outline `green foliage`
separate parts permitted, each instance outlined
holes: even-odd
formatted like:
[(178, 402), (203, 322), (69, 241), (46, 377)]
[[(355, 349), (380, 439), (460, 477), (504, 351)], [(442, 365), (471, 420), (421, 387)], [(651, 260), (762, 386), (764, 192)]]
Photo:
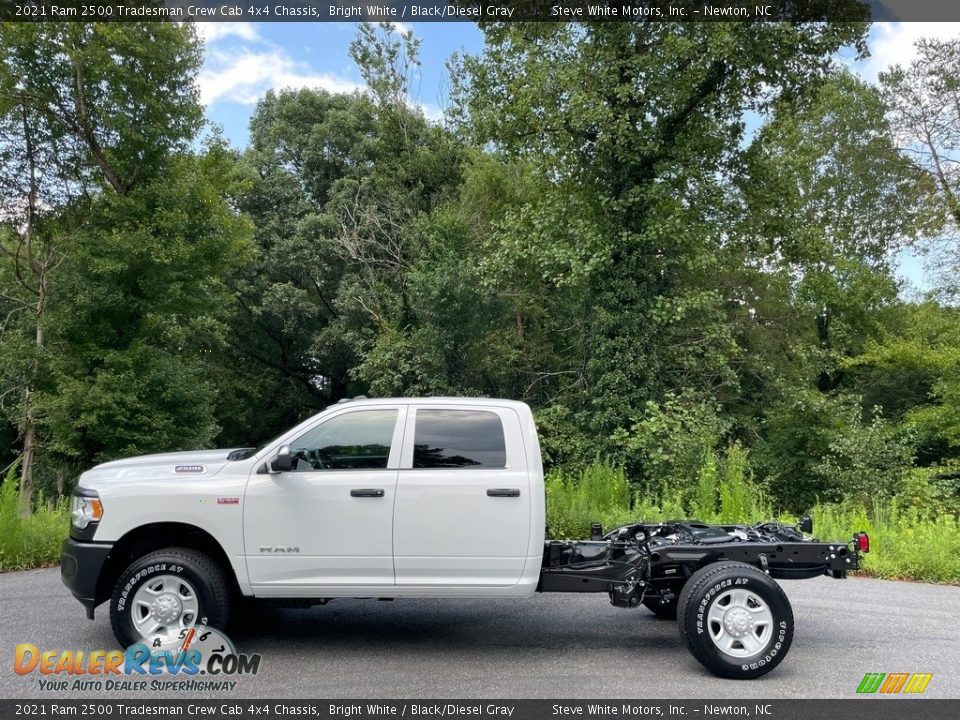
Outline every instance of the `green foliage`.
[(718, 494), (718, 473), (716, 457), (712, 450), (707, 450), (698, 473), (696, 489), (691, 504), (691, 511), (692, 517), (699, 519), (712, 517), (716, 514)]
[(591, 462), (590, 456), (591, 446), (588, 436), (578, 424), (578, 420), (566, 405), (555, 403), (536, 411), (535, 417), (545, 469), (564, 468), (569, 470), (578, 469)]
[(16, 478), (17, 465), (15, 462), (8, 471), (0, 486), (0, 572), (5, 571), (55, 565), (59, 560), (61, 545), (69, 527), (69, 511), (66, 498), (54, 503), (48, 502), (42, 492), (35, 495), (36, 508), (30, 517), (24, 518), (19, 511)]
[(123, 195), (139, 181), (153, 177), (170, 155), (186, 151), (204, 121), (195, 79), (203, 58), (194, 28), (188, 24), (137, 22), (133, 23), (4, 23), (0, 30), (0, 47), (4, 60), (0, 77), (0, 111), (6, 113), (15, 101), (36, 112), (44, 125), (41, 141), (57, 147), (54, 177), (65, 183), (104, 182)]
[(589, 537), (591, 522), (602, 522), (606, 528), (629, 522), (632, 518), (630, 490), (626, 477), (622, 470), (598, 462), (590, 465), (578, 472), (569, 472), (558, 469), (549, 473), (546, 479), (547, 523), (552, 537), (560, 538), (569, 537)]
[[(770, 262), (773, 252), (758, 246), (756, 235), (742, 245), (732, 241), (760, 223), (744, 223), (756, 203), (747, 196), (749, 159), (743, 151), (743, 113), (776, 107), (783, 122), (798, 98), (834, 76), (827, 58), (839, 45), (861, 43), (862, 25), (830, 26), (825, 33), (806, 27), (766, 26), (758, 32), (734, 25), (719, 27), (643, 24), (485, 26), (486, 46), (483, 56), (462, 58), (454, 84), (454, 117), (465, 136), (494, 147), (512, 186), (535, 191), (503, 194), (504, 182), (487, 186), (507, 199), (499, 220), (493, 218), (481, 261), (496, 292), (538, 301), (563, 352), (526, 336), (518, 355), (551, 381), (547, 404), (557, 403), (593, 441), (592, 451), (623, 462), (644, 483), (688, 481), (702, 454), (732, 428), (724, 417), (718, 427), (682, 440), (673, 426), (664, 441), (655, 436), (660, 417), (669, 425), (684, 426), (672, 405), (682, 402), (694, 415), (736, 396), (744, 376), (737, 369), (755, 361), (737, 336), (736, 307), (749, 311), (757, 299), (753, 287), (729, 286), (725, 279)], [(882, 106), (867, 90), (846, 84), (832, 96), (825, 94), (817, 114), (847, 102), (865, 116), (845, 112), (842, 138), (857, 147), (853, 127), (877, 138), (873, 152), (885, 141)], [(805, 249), (840, 241), (821, 235), (800, 240)], [(917, 218), (907, 212), (899, 227), (914, 231)], [(786, 180), (762, 186), (777, 198)], [(743, 325), (756, 325), (756, 313), (744, 312)], [(857, 156), (866, 173), (868, 151)], [(837, 150), (837, 164), (848, 160)], [(756, 284), (771, 274), (759, 273)]]
[(960, 517), (960, 461), (952, 460), (942, 465), (911, 469), (905, 476), (896, 496), (902, 507), (915, 510), (925, 517), (940, 517), (950, 515)]
[(784, 508), (797, 512), (807, 509), (817, 501), (834, 502), (846, 497), (880, 496), (887, 497), (894, 493), (913, 460), (914, 440), (909, 431), (884, 419), (876, 409), (865, 414), (860, 397), (838, 394), (824, 394), (814, 390), (796, 389), (783, 401), (773, 406), (764, 418), (764, 439), (758, 450), (758, 467), (769, 479), (772, 494)]
[(750, 478), (747, 453), (735, 443), (719, 457), (713, 452), (706, 453), (701, 459), (697, 482), (694, 486), (662, 484), (654, 488), (644, 489), (629, 485), (623, 469), (596, 461), (576, 471), (553, 469), (546, 477), (548, 526), (555, 537), (587, 537), (592, 522), (600, 522), (607, 528), (636, 521), (674, 520), (689, 517), (705, 522), (748, 523), (772, 516), (762, 488)]
[[(831, 441), (828, 451), (814, 467), (814, 471), (821, 479), (821, 486), (827, 489), (824, 495), (844, 498), (867, 497), (888, 498), (899, 490), (905, 473), (912, 464), (914, 451), (912, 436), (880, 417), (875, 417), (868, 423), (858, 422), (855, 418)], [(829, 483), (836, 485), (836, 490), (831, 490)]]
[(734, 522), (745, 523), (756, 522), (757, 518), (770, 516), (770, 512), (763, 489), (751, 480), (747, 452), (738, 444), (732, 444), (727, 450), (724, 465), (724, 478), (720, 487), (720, 517), (723, 522)]
[[(719, 457), (712, 449), (706, 452), (697, 475), (698, 481), (689, 501), (689, 513), (691, 517), (704, 521), (734, 523), (747, 523), (756, 522), (758, 518), (771, 515), (763, 490), (751, 477), (748, 459), (748, 454), (738, 443), (734, 443)], [(680, 504), (684, 505), (682, 493)]]
[(0, 407), (23, 440), (22, 501), (27, 510), (33, 485), (60, 493), (76, 468), (120, 455), (210, 443), (216, 431), (214, 377), (207, 362), (222, 341), (225, 310), (232, 303), (222, 279), (245, 258), (250, 224), (235, 211), (235, 200), (243, 184), (236, 171), (236, 157), (214, 133), (199, 147), (203, 115), (196, 78), (202, 59), (200, 42), (190, 25), (146, 23), (60, 25), (56, 23), (0, 27), (0, 189), (6, 211), (0, 221), (0, 313), (2, 317)]
[(868, 505), (869, 513), (861, 506), (843, 507), (835, 505), (817, 506), (813, 512), (815, 534), (820, 538), (845, 540), (855, 531), (865, 530), (870, 535), (871, 551), (865, 556), (863, 567), (866, 574), (889, 579), (905, 579), (956, 584), (960, 582), (960, 523), (955, 514), (928, 514), (919, 509), (906, 507), (895, 499), (887, 502), (876, 501)]
[(847, 360), (844, 366), (858, 388), (873, 404), (882, 406), (888, 415), (900, 421), (917, 436), (918, 458), (922, 464), (960, 456), (960, 335), (960, 314), (955, 307), (943, 307), (929, 301), (903, 307), (882, 335), (869, 343), (864, 352)]
[(663, 403), (648, 401), (643, 408), (643, 414), (635, 419), (629, 430), (615, 430), (612, 439), (619, 451), (618, 455), (633, 478), (647, 489), (664, 483), (671, 486), (682, 487), (697, 477), (705, 456), (710, 457), (725, 431), (725, 424), (713, 405), (696, 399), (689, 392), (678, 396), (669, 393)]
[(221, 342), (218, 334), (230, 303), (222, 277), (245, 258), (249, 225), (229, 209), (224, 197), (233, 191), (230, 182), (235, 160), (216, 142), (201, 156), (187, 155), (174, 157), (160, 179), (142, 183), (125, 195), (108, 194), (100, 198), (68, 258), (58, 270), (58, 294), (51, 300), (49, 326), (62, 351), (49, 356), (48, 365), (56, 391), (38, 400), (50, 440), (47, 448), (56, 455), (85, 464), (131, 454), (208, 445), (217, 432), (212, 374), (208, 364), (210, 350)]
[[(223, 442), (247, 444), (275, 433), (290, 419), (306, 416), (345, 396), (367, 392), (395, 395), (462, 390), (471, 386), (461, 340), (476, 342), (478, 323), (463, 323), (465, 317), (482, 317), (473, 281), (476, 264), (460, 251), (464, 233), (462, 222), (442, 210), (460, 180), (461, 150), (457, 142), (407, 104), (407, 85), (417, 66), (417, 40), (384, 27), (363, 25), (350, 49), (369, 87), (367, 94), (335, 95), (319, 90), (269, 92), (251, 117), (251, 144), (243, 157), (251, 181), (239, 202), (255, 224), (255, 255), (229, 279), (238, 304), (227, 335), (231, 349), (222, 359), (224, 376), (240, 406), (264, 396), (283, 398), (253, 423), (251, 437), (235, 437), (250, 426), (239, 418), (228, 417)], [(424, 221), (436, 209), (436, 222)]]

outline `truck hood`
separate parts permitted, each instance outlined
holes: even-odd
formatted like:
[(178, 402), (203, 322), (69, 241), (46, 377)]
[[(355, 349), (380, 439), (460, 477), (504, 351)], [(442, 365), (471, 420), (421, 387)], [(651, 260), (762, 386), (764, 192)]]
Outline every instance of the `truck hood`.
[(188, 481), (192, 478), (209, 478), (215, 475), (229, 462), (228, 455), (245, 448), (234, 448), (230, 449), (206, 450), (145, 455), (115, 460), (98, 465), (82, 473), (78, 481), (78, 486), (97, 488), (107, 484), (147, 480), (170, 480), (174, 482)]

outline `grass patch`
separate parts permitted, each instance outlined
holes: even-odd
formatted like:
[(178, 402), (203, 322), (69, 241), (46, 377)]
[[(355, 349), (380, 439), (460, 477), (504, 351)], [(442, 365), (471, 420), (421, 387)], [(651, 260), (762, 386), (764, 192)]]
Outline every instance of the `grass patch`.
[(818, 506), (813, 512), (815, 536), (826, 540), (847, 539), (853, 531), (864, 530), (870, 535), (871, 550), (863, 559), (863, 573), (879, 578), (912, 580), (941, 583), (960, 584), (960, 523), (953, 514), (943, 513), (933, 516), (911, 508), (903, 508), (895, 499), (887, 503), (873, 503), (869, 511), (863, 508), (845, 509), (836, 505)]
[(40, 493), (36, 499), (36, 509), (29, 518), (22, 518), (18, 509), (18, 491), (14, 467), (9, 471), (0, 488), (0, 572), (56, 565), (59, 561), (61, 545), (69, 530), (69, 517), (68, 498), (64, 499), (50, 507)]
[(629, 522), (633, 516), (630, 488), (624, 472), (620, 469), (597, 463), (589, 466), (576, 473), (557, 471), (551, 472), (546, 479), (547, 511), (547, 522), (553, 537), (589, 537), (591, 522), (601, 522), (606, 528)]

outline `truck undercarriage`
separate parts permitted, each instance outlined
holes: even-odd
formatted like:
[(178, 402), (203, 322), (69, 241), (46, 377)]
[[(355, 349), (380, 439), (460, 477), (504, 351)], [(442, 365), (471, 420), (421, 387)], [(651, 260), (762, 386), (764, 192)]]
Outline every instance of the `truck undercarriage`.
[(605, 534), (595, 524), (591, 540), (548, 541), (545, 547), (539, 592), (609, 592), (614, 606), (634, 607), (651, 598), (670, 601), (697, 570), (708, 564), (721, 561), (737, 561), (758, 567), (774, 579), (805, 579), (825, 575), (841, 579), (850, 571), (859, 569), (860, 552), (868, 549), (865, 533), (858, 533), (850, 544), (821, 542), (805, 536), (798, 527), (772, 522), (749, 525), (709, 525), (693, 521), (670, 521), (658, 523), (638, 523), (617, 528)]
[(660, 618), (677, 619), (682, 636), (696, 659), (713, 672), (724, 677), (747, 678), (763, 675), (782, 661), (793, 638), (793, 615), (787, 596), (774, 580), (814, 578), (825, 575), (839, 580), (860, 567), (860, 553), (869, 551), (869, 537), (858, 532), (849, 543), (820, 541), (806, 537), (803, 531), (812, 532), (812, 522), (807, 517), (797, 526), (771, 522), (748, 525), (709, 525), (694, 521), (640, 523), (619, 527), (605, 534), (595, 523), (590, 540), (546, 541), (538, 592), (606, 592), (615, 607), (633, 608), (642, 604)]

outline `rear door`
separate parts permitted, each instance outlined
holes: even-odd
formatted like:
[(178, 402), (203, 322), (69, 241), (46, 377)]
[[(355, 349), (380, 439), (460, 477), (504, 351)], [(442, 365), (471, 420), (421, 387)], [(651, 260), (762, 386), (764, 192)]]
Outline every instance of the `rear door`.
[(513, 408), (488, 406), (468, 407), (438, 404), (410, 406), (403, 446), (394, 513), (394, 562), (397, 586), (502, 587), (518, 584), (523, 570), (530, 540), (531, 504), (530, 485), (519, 417)]

